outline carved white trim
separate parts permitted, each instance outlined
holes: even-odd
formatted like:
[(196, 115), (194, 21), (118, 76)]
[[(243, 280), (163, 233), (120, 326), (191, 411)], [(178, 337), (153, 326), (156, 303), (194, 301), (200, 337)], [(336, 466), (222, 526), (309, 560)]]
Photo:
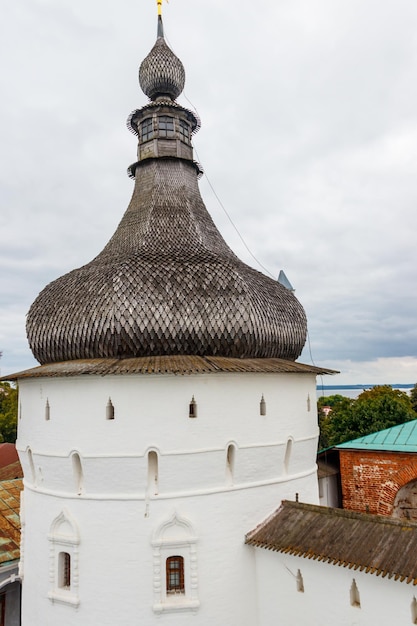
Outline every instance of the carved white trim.
[[(78, 524), (65, 507), (52, 523), (48, 537), (49, 541), (49, 584), (50, 590), (48, 594), (49, 599), (53, 602), (57, 602), (77, 607), (79, 604), (79, 550), (80, 538)], [(60, 552), (65, 552), (69, 554), (71, 559), (71, 584), (69, 588), (64, 588), (59, 586), (59, 556)]]
[[(188, 519), (178, 516), (176, 511), (171, 517), (160, 525), (154, 533), (152, 541), (153, 553), (153, 592), (154, 598), (153, 609), (155, 613), (170, 612), (196, 611), (200, 605), (198, 597), (198, 575), (197, 538), (192, 525)], [(184, 593), (172, 594), (167, 594), (166, 585), (166, 561), (168, 557), (177, 555), (184, 558)]]

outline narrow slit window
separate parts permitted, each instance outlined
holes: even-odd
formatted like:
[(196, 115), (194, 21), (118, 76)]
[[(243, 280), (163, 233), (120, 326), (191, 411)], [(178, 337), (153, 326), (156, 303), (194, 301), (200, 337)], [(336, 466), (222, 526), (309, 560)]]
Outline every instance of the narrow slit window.
[(226, 462), (226, 477), (228, 485), (232, 485), (234, 481), (235, 459), (236, 450), (234, 445), (230, 444), (227, 449)]
[(159, 490), (158, 463), (158, 455), (156, 451), (150, 451), (148, 454), (148, 494), (157, 495)]
[(80, 457), (78, 453), (74, 453), (72, 456), (73, 473), (74, 477), (76, 493), (79, 495), (83, 492), (83, 471)]
[(69, 589), (71, 586), (71, 557), (69, 553), (65, 552), (59, 552), (59, 562), (58, 566), (59, 570), (58, 574), (59, 578), (58, 581), (58, 585), (60, 588)]
[(166, 565), (166, 581), (167, 593), (170, 594), (185, 593), (184, 582), (184, 561), (183, 557), (179, 556), (172, 556), (167, 558)]
[(288, 474), (290, 463), (292, 450), (292, 446), (293, 444), (292, 439), (288, 439), (285, 452), (284, 463), (284, 472)]
[(107, 404), (106, 407), (106, 419), (109, 420), (113, 420), (115, 416), (115, 413), (114, 406), (112, 402), (110, 396)]
[(192, 418), (196, 418), (197, 416), (197, 404), (195, 400), (194, 395), (189, 405), (189, 417)]
[(296, 577), (297, 591), (301, 593), (304, 593), (304, 584), (302, 575), (300, 569), (298, 569)]
[(411, 605), (411, 610), (412, 624), (417, 624), (417, 601), (415, 597), (414, 596)]
[(353, 579), (350, 591), (350, 600), (351, 606), (359, 608), (361, 607), (359, 590), (358, 589), (355, 579)]

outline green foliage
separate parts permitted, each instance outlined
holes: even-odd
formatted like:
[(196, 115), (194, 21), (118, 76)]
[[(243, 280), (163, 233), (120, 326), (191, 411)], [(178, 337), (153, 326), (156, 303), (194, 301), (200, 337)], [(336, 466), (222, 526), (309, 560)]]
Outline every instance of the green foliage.
[(413, 409), (417, 414), (417, 382), (411, 390), (410, 395), (411, 404)]
[(8, 442), (13, 443), (16, 441), (17, 431), (18, 395), (17, 389), (11, 386), (10, 383), (4, 382), (0, 382), (0, 442)]
[[(372, 388), (361, 393), (356, 400), (339, 396), (321, 397), (318, 402), (320, 434), (319, 449), (330, 447), (403, 423), (410, 420), (417, 419), (417, 414), (413, 407), (410, 397), (404, 392), (385, 385)], [(331, 410), (326, 416), (323, 406), (330, 406)]]

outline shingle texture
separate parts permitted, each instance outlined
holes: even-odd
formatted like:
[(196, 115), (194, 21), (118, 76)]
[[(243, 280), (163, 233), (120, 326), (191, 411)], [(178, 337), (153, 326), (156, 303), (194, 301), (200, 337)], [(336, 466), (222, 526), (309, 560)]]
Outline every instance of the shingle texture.
[(283, 286), (246, 265), (231, 252), (214, 225), (201, 199), (193, 166), (180, 160), (148, 160), (137, 170), (135, 190), (130, 204), (115, 234), (103, 251), (90, 263), (54, 281), (43, 290), (30, 309), (27, 320), (27, 333), (34, 356), (41, 363), (91, 358), (122, 358), (149, 355), (194, 354), (239, 357), (274, 357), (296, 360), (303, 348), (306, 334), (306, 319), (303, 308), (293, 294)]
[(185, 71), (182, 63), (167, 45), (163, 37), (162, 20), (160, 20), (160, 27), (158, 31), (159, 35), (155, 44), (151, 51), (141, 64), (139, 72), (139, 82), (142, 90), (149, 98), (154, 99), (160, 96), (166, 95), (175, 100), (183, 90), (185, 82)]
[(6, 563), (20, 558), (20, 519), (19, 515), (20, 507), (20, 493), (24, 487), (21, 479), (15, 480), (0, 481), (0, 564)]
[(221, 372), (236, 373), (289, 373), (318, 375), (323, 374), (333, 374), (337, 372), (331, 370), (280, 359), (243, 359), (219, 357), (202, 357), (190, 355), (175, 355), (171, 356), (142, 357), (123, 359), (100, 359), (78, 360), (47, 364), (4, 377), (3, 380), (18, 380), (26, 378), (47, 377), (45, 378), (96, 375), (102, 376), (112, 375), (139, 374), (143, 375), (152, 374), (171, 374), (178, 375), (209, 374)]
[(368, 573), (386, 576), (417, 585), (417, 524), (382, 516), (370, 515), (343, 510), (294, 502), (283, 501), (281, 507), (267, 520), (247, 535), (246, 544), (288, 554), (315, 559), (336, 565), (357, 569)]
[[(239, 358), (277, 358), (295, 360), (300, 354), (305, 342), (307, 327), (304, 310), (291, 291), (240, 261), (225, 243), (205, 208), (198, 187), (196, 169), (191, 161), (175, 157), (151, 157), (140, 161), (135, 170), (135, 187), (130, 204), (114, 235), (102, 252), (90, 263), (50, 283), (33, 303), (27, 318), (27, 335), (35, 358), (42, 364), (79, 359), (122, 358), (163, 355), (210, 355)], [(163, 37), (159, 37), (146, 66), (141, 72), (151, 84), (158, 77), (167, 84), (171, 79), (179, 88), (180, 84), (174, 76), (178, 70), (176, 62), (168, 60)], [(154, 90), (149, 87), (148, 92), (154, 98)]]

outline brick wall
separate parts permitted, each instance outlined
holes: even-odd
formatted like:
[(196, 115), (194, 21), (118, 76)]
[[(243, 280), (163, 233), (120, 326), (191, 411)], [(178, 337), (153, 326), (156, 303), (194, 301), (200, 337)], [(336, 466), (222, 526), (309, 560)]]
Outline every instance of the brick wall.
[(373, 514), (388, 515), (392, 514), (395, 497), (399, 489), (411, 481), (417, 478), (417, 454), (356, 450), (339, 450), (343, 508), (361, 512), (368, 512)]

